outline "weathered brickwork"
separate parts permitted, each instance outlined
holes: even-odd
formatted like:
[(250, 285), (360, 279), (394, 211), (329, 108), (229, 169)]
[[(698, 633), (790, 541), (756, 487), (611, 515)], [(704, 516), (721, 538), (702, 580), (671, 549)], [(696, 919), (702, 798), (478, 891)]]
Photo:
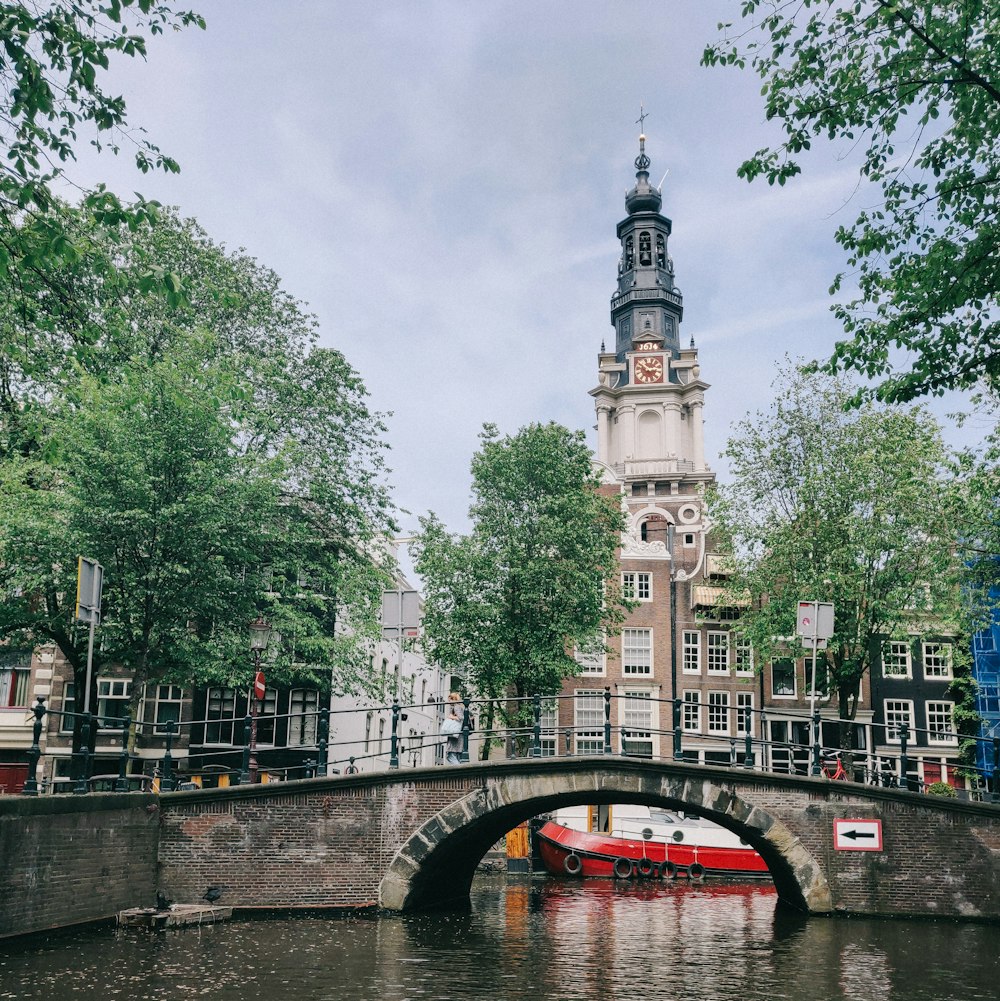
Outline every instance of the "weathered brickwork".
[(158, 804), (155, 797), (142, 794), (0, 798), (0, 938), (112, 917), (121, 909), (154, 903), (157, 870)]
[[(811, 912), (964, 917), (1000, 920), (1000, 807), (789, 776), (769, 776), (700, 766), (615, 758), (579, 758), (493, 763), (163, 795), (9, 798), (0, 799), (0, 936), (111, 916), (120, 908), (151, 903), (158, 887), (178, 902), (197, 902), (211, 886), (221, 888), (220, 903), (239, 908), (408, 908), (432, 906), (466, 894), (477, 864), (498, 837), (528, 817), (569, 804), (628, 801), (694, 811), (724, 824), (756, 847), (767, 861), (782, 899)], [(835, 851), (833, 835), (835, 819), (881, 820), (884, 840), (882, 852)]]

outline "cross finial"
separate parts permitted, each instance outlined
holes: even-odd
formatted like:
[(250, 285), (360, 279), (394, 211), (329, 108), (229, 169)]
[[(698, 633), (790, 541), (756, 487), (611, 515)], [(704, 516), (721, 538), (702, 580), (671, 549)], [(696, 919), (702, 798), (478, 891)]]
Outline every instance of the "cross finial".
[(640, 131), (644, 133), (644, 122), (645, 118), (650, 116), (644, 110), (643, 104), (641, 102), (640, 107), (640, 115), (636, 122), (638, 124), (640, 124)]

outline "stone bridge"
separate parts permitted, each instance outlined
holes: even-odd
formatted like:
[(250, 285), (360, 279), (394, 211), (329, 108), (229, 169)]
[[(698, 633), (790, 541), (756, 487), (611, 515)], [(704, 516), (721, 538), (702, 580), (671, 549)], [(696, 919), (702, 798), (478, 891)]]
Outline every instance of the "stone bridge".
[[(782, 901), (810, 913), (958, 917), (1000, 921), (1000, 807), (811, 778), (608, 757), (577, 757), (473, 764), (169, 794), (159, 797), (143, 793), (0, 797), (0, 938), (115, 916), (123, 908), (153, 905), (158, 889), (177, 902), (197, 902), (211, 885), (223, 888), (220, 903), (252, 910), (374, 908), (408, 910), (461, 902), (467, 895), (478, 861), (503, 834), (523, 820), (558, 807), (591, 803), (639, 803), (695, 813), (725, 826), (755, 847), (766, 861)], [(860, 851), (833, 832), (839, 819), (882, 825), (882, 851)]]
[[(196, 901), (210, 885), (224, 886), (225, 904), (249, 908), (348, 908), (419, 909), (465, 900), (479, 860), (504, 833), (526, 819), (565, 806), (595, 803), (635, 803), (687, 811), (727, 827), (755, 848), (766, 861), (782, 902), (813, 914), (843, 913), (1000, 919), (1000, 807), (819, 779), (634, 759), (579, 757), (484, 763), (162, 795), (159, 801), (158, 882), (169, 898)], [(883, 838), (882, 851), (862, 851), (835, 837), (835, 820), (879, 822)]]

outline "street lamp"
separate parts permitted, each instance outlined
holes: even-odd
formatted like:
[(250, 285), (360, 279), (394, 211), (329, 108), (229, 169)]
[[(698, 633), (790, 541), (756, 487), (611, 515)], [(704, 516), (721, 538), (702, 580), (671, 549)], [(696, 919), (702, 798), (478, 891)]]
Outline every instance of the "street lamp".
[(250, 650), (253, 661), (254, 673), (250, 696), (250, 711), (251, 723), (249, 757), (249, 780), (251, 784), (257, 782), (257, 761), (256, 754), (257, 720), (260, 703), (266, 693), (266, 685), (263, 673), (260, 669), (260, 661), (269, 641), (271, 633), (271, 626), (261, 615), (250, 625)]

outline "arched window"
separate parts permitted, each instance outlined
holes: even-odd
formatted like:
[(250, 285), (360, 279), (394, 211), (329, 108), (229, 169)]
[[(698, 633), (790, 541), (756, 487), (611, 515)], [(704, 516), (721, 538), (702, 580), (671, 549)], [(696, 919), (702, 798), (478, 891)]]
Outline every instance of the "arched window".
[(644, 519), (640, 526), (640, 532), (641, 540), (645, 542), (653, 542), (658, 541), (667, 544), (668, 522), (664, 516), (654, 514)]
[(632, 270), (634, 263), (634, 248), (633, 239), (630, 235), (626, 240), (625, 244), (624, 259), (624, 270), (627, 271)]
[(665, 243), (662, 234), (658, 234), (656, 240), (656, 266), (662, 269), (666, 266)]
[(651, 250), (651, 237), (649, 231), (642, 231), (639, 235), (639, 262), (640, 266), (650, 266), (652, 263)]

